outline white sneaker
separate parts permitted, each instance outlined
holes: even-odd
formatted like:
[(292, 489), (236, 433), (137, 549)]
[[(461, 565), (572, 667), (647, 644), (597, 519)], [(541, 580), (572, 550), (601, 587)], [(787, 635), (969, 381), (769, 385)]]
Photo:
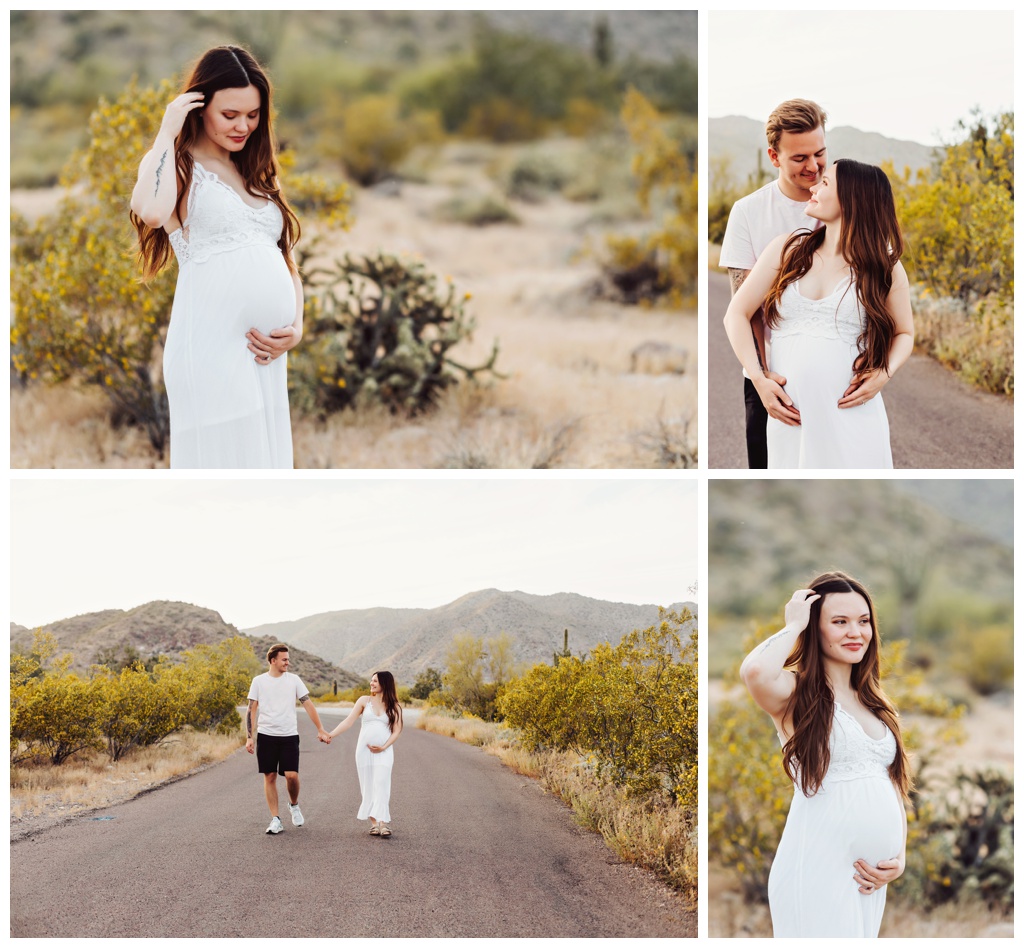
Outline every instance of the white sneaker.
[(267, 834), (280, 834), (283, 830), (283, 824), (278, 816), (274, 816), (271, 821), (266, 831)]
[(298, 804), (289, 804), (293, 826), (298, 827), (303, 825), (305, 821)]

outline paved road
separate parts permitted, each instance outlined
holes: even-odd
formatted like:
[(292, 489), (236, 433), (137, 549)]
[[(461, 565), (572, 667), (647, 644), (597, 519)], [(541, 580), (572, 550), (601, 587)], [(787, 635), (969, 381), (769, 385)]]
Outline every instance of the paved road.
[[(1013, 405), (1010, 399), (975, 390), (927, 356), (914, 355), (884, 388), (895, 467), (907, 469), (1004, 469), (1013, 468)], [(728, 341), (722, 321), (729, 299), (728, 276), (713, 272), (709, 273), (708, 434), (708, 462), (711, 469), (746, 468), (742, 380), (741, 371)]]
[(477, 748), (409, 727), (397, 745), (392, 798), (393, 838), (373, 839), (355, 818), (359, 797), (353, 759), (357, 728), (327, 746), (316, 743), (302, 714), (301, 802), (308, 823), (273, 837), (264, 834), (268, 820), (256, 763), (243, 749), (218, 766), (125, 803), (11, 844), (11, 935), (17, 937), (171, 937), (336, 936), (435, 937), (696, 936), (696, 919), (679, 897), (644, 872), (619, 862), (597, 836), (576, 826), (566, 806)]

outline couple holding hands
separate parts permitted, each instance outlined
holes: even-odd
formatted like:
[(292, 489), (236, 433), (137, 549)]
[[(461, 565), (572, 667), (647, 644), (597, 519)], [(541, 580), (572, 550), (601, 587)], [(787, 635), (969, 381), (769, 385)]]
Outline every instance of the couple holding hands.
[(402, 732), (402, 709), (398, 702), (394, 676), (388, 671), (377, 672), (371, 678), (369, 694), (360, 697), (347, 717), (330, 732), (325, 730), (307, 689), (298, 676), (288, 671), (290, 662), (288, 646), (276, 643), (267, 653), (268, 671), (254, 678), (249, 691), (246, 718), (246, 751), (257, 756), (259, 772), (264, 775), (264, 787), (271, 820), (266, 832), (275, 835), (282, 831), (277, 784), (277, 774), (285, 776), (292, 822), (297, 828), (305, 822), (299, 807), (299, 739), (297, 723), (296, 700), (300, 703), (317, 729), (318, 739), (325, 744), (360, 720), (361, 726), (355, 757), (362, 799), (357, 818), (370, 820), (370, 835), (391, 837), (389, 804), (393, 753), (392, 746)]

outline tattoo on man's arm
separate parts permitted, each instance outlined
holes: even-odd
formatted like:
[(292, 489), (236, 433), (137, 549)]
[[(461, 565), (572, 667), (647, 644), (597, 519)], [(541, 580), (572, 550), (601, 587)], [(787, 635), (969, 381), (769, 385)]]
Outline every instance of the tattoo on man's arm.
[(299, 699), (300, 704), (304, 704), (306, 702), (311, 700), (309, 693), (307, 693), (302, 696)]
[(252, 719), (254, 706), (256, 702), (254, 699), (248, 699), (248, 707), (246, 715), (246, 727), (247, 737), (252, 738), (252, 728), (253, 724)]
[(734, 268), (728, 268), (731, 288), (731, 293), (734, 295), (750, 273), (749, 270)]
[(156, 182), (154, 192), (154, 198), (157, 194), (160, 186), (160, 178), (168, 152), (166, 149), (161, 157), (160, 162), (156, 171)]

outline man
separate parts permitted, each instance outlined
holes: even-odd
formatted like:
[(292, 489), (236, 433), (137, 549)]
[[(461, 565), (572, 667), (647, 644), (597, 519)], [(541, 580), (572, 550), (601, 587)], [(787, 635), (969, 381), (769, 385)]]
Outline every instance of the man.
[[(746, 278), (759, 256), (770, 241), (781, 234), (816, 227), (820, 223), (804, 215), (811, 188), (820, 183), (827, 161), (824, 126), (827, 116), (822, 108), (810, 100), (792, 99), (782, 103), (771, 113), (766, 124), (767, 153), (771, 162), (779, 171), (777, 179), (737, 201), (731, 211), (718, 265), (728, 268), (733, 295)], [(768, 414), (753, 384), (744, 371), (748, 468), (767, 468), (767, 444), (766, 433)], [(760, 312), (750, 321), (761, 364), (767, 377), (775, 383), (774, 393), (784, 414), (799, 423), (799, 414), (784, 391), (785, 379), (767, 370), (768, 332)]]
[(298, 805), (299, 789), (299, 740), (295, 702), (300, 702), (316, 727), (319, 741), (329, 744), (331, 739), (322, 726), (318, 713), (305, 687), (298, 676), (289, 672), (289, 652), (287, 644), (274, 644), (267, 653), (268, 671), (254, 678), (249, 692), (246, 719), (246, 751), (251, 754), (256, 753), (260, 773), (264, 775), (266, 799), (272, 819), (265, 833), (278, 834), (284, 829), (279, 816), (277, 778), (279, 773), (285, 777), (290, 806), (292, 824), (297, 827), (303, 825), (304, 819)]

